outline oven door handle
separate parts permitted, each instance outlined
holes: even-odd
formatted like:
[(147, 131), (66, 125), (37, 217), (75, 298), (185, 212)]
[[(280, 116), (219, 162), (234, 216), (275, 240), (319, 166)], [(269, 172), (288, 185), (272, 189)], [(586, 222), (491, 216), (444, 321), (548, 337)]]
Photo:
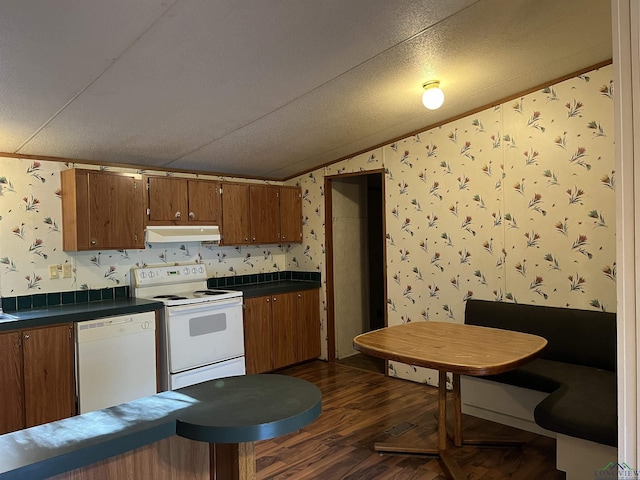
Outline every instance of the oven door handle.
[(242, 306), (242, 298), (232, 298), (228, 299), (217, 300), (214, 302), (206, 302), (188, 305), (172, 306), (167, 307), (168, 315), (190, 313), (197, 313), (205, 311), (211, 311), (235, 305)]

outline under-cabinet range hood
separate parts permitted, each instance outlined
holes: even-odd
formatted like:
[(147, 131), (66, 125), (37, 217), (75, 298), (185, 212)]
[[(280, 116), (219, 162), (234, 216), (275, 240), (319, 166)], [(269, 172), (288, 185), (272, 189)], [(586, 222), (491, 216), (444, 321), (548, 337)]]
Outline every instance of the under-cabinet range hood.
[(148, 243), (168, 243), (191, 242), (219, 242), (221, 238), (219, 226), (200, 225), (198, 226), (147, 226), (146, 229), (145, 241)]

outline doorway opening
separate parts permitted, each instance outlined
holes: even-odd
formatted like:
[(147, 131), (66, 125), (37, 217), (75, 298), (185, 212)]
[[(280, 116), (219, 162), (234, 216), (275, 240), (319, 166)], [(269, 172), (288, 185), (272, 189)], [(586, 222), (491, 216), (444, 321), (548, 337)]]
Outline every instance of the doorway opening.
[(327, 258), (328, 360), (367, 370), (386, 373), (386, 361), (359, 353), (353, 348), (352, 339), (358, 334), (384, 327), (386, 323), (385, 240), (384, 215), (384, 171), (377, 170), (325, 178)]

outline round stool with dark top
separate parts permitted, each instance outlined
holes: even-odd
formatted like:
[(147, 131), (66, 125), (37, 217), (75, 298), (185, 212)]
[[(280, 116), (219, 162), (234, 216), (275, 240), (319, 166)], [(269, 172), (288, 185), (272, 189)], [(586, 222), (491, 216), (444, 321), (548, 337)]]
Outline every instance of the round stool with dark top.
[(188, 439), (210, 443), (211, 479), (245, 480), (255, 479), (256, 473), (255, 465), (254, 442), (281, 436), (299, 429), (314, 421), (321, 413), (321, 392), (314, 384), (298, 378), (272, 374), (261, 374), (222, 378), (184, 388), (177, 391), (194, 399), (195, 403), (176, 419), (176, 434)]

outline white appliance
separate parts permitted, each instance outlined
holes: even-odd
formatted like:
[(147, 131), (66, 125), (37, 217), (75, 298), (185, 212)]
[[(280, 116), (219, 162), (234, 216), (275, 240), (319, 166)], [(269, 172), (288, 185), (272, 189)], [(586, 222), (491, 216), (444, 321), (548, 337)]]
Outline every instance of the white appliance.
[(156, 346), (156, 327), (154, 311), (135, 314), (109, 317), (76, 323), (77, 388), (79, 413), (102, 409), (157, 393)]
[(242, 310), (242, 292), (225, 290), (211, 290), (207, 288), (207, 276), (205, 266), (197, 264), (177, 264), (134, 268), (131, 272), (132, 294), (136, 297), (161, 301), (165, 304), (160, 317), (160, 385), (162, 390), (171, 390), (222, 377), (245, 374), (243, 319)]

